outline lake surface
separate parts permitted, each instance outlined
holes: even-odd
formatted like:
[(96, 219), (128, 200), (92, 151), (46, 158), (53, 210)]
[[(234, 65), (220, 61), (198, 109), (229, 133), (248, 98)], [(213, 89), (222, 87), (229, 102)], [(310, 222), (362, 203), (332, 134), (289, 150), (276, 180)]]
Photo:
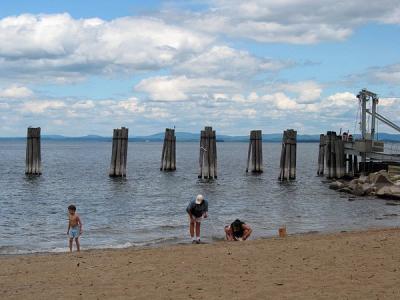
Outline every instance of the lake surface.
[(384, 215), (400, 213), (400, 206), (385, 205), (387, 201), (373, 198), (358, 198), (354, 201), (349, 201), (350, 196), (330, 190), (324, 179), (316, 176), (318, 152), (318, 144), (310, 143), (298, 144), (297, 169), (297, 179), (289, 183), (278, 183), (280, 148), (280, 143), (263, 143), (264, 171), (261, 175), (245, 174), (248, 143), (218, 143), (218, 179), (210, 182), (198, 180), (198, 143), (177, 143), (177, 172), (159, 172), (162, 143), (129, 143), (128, 152), (127, 179), (109, 179), (108, 172), (111, 154), (111, 142), (95, 142), (47, 141), (43, 140), (42, 145), (43, 175), (39, 177), (25, 177), (25, 141), (0, 141), (0, 254), (9, 254), (67, 250), (67, 206), (72, 203), (76, 205), (84, 225), (84, 233), (81, 239), (82, 248), (119, 248), (131, 246), (145, 246), (189, 242), (187, 215), (185, 211), (188, 201), (201, 192), (209, 201), (209, 218), (202, 223), (202, 239), (209, 242), (224, 238), (223, 227), (238, 217), (253, 227), (253, 238), (276, 235), (279, 226), (286, 225), (289, 234), (316, 231), (326, 232), (377, 227), (400, 226), (400, 217)]

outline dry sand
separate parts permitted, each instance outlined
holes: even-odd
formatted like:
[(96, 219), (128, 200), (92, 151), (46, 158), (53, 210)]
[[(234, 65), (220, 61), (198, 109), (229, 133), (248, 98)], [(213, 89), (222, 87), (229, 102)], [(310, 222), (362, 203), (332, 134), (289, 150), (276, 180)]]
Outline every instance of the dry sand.
[(385, 229), (323, 235), (311, 234), (242, 242), (223, 242), (205, 245), (187, 245), (167, 246), (163, 248), (84, 251), (79, 254), (47, 254), (0, 257), (0, 299), (152, 299), (400, 299), (400, 229)]

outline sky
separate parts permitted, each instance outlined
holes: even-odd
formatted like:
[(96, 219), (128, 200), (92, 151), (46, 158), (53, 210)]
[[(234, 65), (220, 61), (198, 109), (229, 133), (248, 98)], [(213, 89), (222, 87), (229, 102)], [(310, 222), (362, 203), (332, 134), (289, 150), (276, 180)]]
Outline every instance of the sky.
[[(42, 134), (60, 134), (70, 136), (80, 136), (91, 134), (110, 136), (113, 128), (128, 127), (132, 136), (152, 134), (174, 126), (181, 132), (198, 132), (205, 126), (213, 126), (218, 134), (245, 135), (251, 130), (260, 129), (265, 133), (278, 133), (288, 128), (296, 129), (299, 134), (318, 134), (329, 130), (359, 132), (359, 105), (356, 95), (364, 87), (379, 95), (378, 112), (400, 125), (400, 0), (382, 0), (365, 4), (364, 0), (271, 0), (141, 1), (15, 0), (0, 2), (0, 137), (26, 135), (26, 127), (42, 127)], [(379, 123), (378, 132), (394, 132), (391, 128)]]

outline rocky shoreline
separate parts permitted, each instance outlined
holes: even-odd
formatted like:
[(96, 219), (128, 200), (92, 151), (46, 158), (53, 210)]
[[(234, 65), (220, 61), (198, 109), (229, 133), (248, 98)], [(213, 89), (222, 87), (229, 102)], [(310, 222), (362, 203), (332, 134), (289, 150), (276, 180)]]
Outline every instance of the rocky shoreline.
[(330, 189), (336, 190), (358, 196), (376, 196), (380, 198), (395, 200), (400, 200), (400, 175), (395, 175), (391, 176), (387, 171), (381, 169), (381, 171), (369, 174), (368, 176), (361, 176), (358, 178), (347, 180), (342, 179), (331, 182), (329, 186)]

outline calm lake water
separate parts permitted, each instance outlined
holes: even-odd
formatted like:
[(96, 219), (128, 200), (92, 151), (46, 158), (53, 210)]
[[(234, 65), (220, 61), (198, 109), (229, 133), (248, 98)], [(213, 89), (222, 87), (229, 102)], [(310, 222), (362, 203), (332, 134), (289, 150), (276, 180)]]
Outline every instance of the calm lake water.
[(386, 206), (387, 201), (373, 198), (357, 198), (353, 201), (349, 201), (350, 196), (330, 190), (324, 179), (316, 176), (318, 152), (318, 144), (310, 143), (298, 144), (297, 181), (282, 184), (278, 182), (280, 143), (264, 143), (264, 173), (260, 175), (245, 174), (248, 143), (218, 143), (218, 161), (219, 177), (216, 181), (206, 182), (198, 179), (198, 143), (177, 143), (177, 171), (169, 173), (159, 172), (162, 143), (129, 143), (128, 154), (127, 179), (114, 179), (107, 177), (111, 152), (111, 142), (72, 142), (42, 141), (43, 176), (37, 177), (25, 177), (25, 141), (0, 141), (0, 254), (9, 254), (67, 250), (67, 205), (75, 203), (84, 225), (84, 234), (81, 239), (82, 248), (118, 248), (132, 246), (143, 246), (185, 242), (189, 241), (187, 216), (185, 211), (188, 201), (201, 192), (209, 201), (209, 218), (202, 223), (202, 239), (209, 242), (224, 238), (223, 226), (238, 218), (253, 226), (253, 238), (276, 235), (279, 226), (286, 225), (288, 233), (299, 233), (313, 231), (327, 232), (375, 227), (400, 226), (400, 217), (384, 215), (400, 213), (400, 206)]

